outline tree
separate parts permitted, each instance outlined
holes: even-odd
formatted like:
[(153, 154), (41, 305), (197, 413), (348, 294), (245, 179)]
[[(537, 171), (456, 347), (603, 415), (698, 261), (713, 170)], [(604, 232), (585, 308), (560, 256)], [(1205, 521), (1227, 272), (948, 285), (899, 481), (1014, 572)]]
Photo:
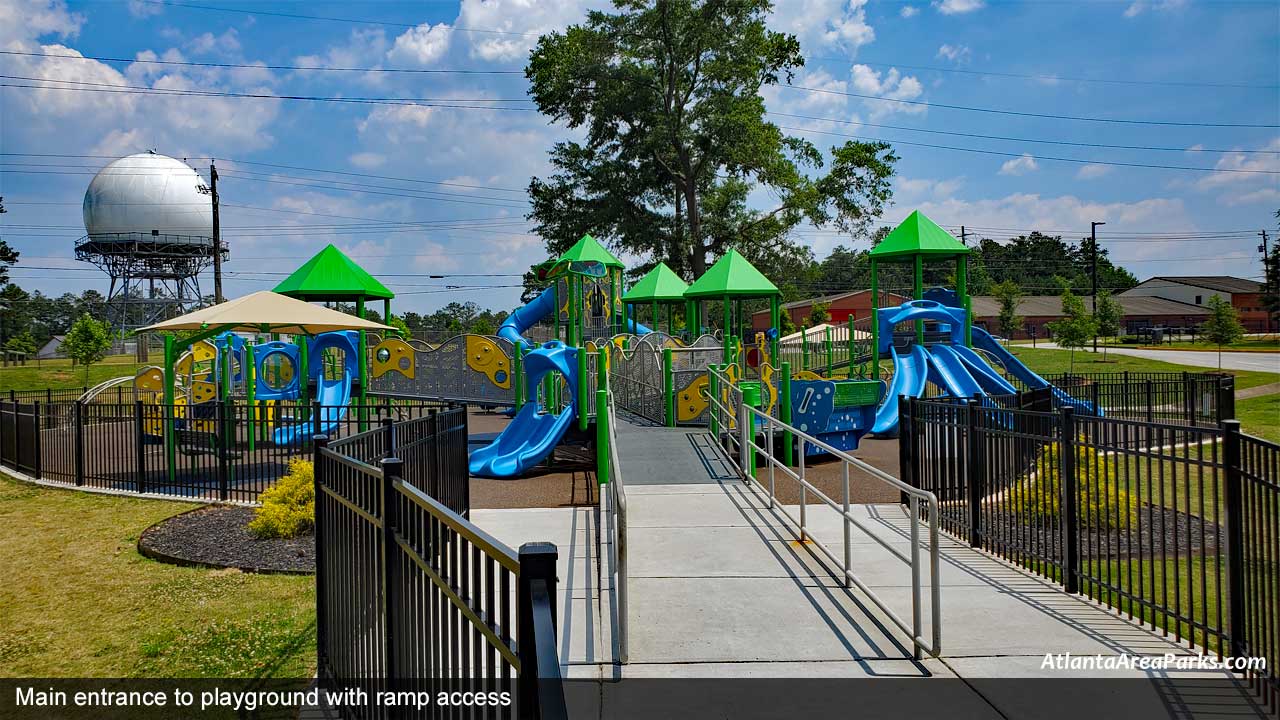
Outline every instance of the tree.
[[(549, 152), (554, 175), (530, 181), (531, 218), (554, 256), (588, 232), (610, 239), (610, 245), (649, 261), (663, 260), (687, 280), (701, 275), (712, 260), (735, 247), (778, 284), (813, 264), (810, 249), (790, 239), (792, 229), (804, 222), (855, 233), (865, 228), (892, 195), (889, 181), (896, 157), (887, 143), (851, 141), (831, 149), (829, 161), (816, 146), (766, 121), (761, 88), (791, 79), (804, 60), (796, 37), (766, 29), (769, 0), (614, 0), (619, 13), (589, 12), (584, 23), (541, 36), (526, 68), (532, 99), (546, 116), (580, 132), (581, 140), (557, 142)], [(749, 205), (748, 197), (778, 197), (777, 205), (762, 211)]]
[(1068, 288), (1064, 288), (1061, 297), (1063, 315), (1061, 319), (1047, 323), (1057, 344), (1070, 349), (1069, 372), (1074, 372), (1074, 353), (1076, 349), (1087, 345), (1097, 332), (1097, 325), (1093, 317), (1088, 313), (1082, 300)]
[(992, 295), (996, 297), (999, 302), (1000, 309), (998, 315), (998, 320), (1001, 334), (1008, 338), (1012, 338), (1022, 320), (1017, 314), (1017, 310), (1022, 293), (1020, 286), (1012, 280), (1006, 280), (992, 286)]
[(385, 323), (395, 328), (403, 338), (407, 338), (411, 336), (410, 329), (406, 321), (396, 315), (392, 314)]
[(829, 303), (814, 303), (811, 308), (808, 318), (809, 325), (814, 326), (829, 322), (831, 318), (829, 310)]
[(36, 341), (32, 336), (30, 330), (23, 330), (8, 339), (4, 345), (5, 351), (16, 353), (23, 353), (29, 355), (34, 355), (38, 349)]
[(1206, 340), (1218, 346), (1218, 370), (1222, 369), (1221, 358), (1222, 346), (1239, 341), (1244, 335), (1244, 328), (1240, 322), (1236, 311), (1230, 302), (1222, 299), (1219, 295), (1215, 294), (1209, 298), (1207, 305), (1211, 315), (1201, 327), (1202, 332)]
[(89, 365), (104, 358), (112, 343), (111, 335), (106, 324), (96, 320), (85, 313), (78, 318), (64, 337), (61, 349), (72, 360), (85, 366), (85, 383), (88, 379)]
[[(1095, 300), (1093, 316), (1096, 326), (1097, 335), (1104, 338), (1113, 338), (1121, 333), (1121, 324), (1123, 320), (1123, 308), (1109, 290), (1100, 290)], [(1107, 346), (1104, 342), (1103, 349), (1104, 361), (1107, 353)]]
[[(1268, 314), (1268, 322), (1266, 330), (1271, 331), (1273, 327), (1280, 319), (1280, 242), (1276, 242), (1264, 257), (1264, 277), (1261, 304)], [(1280, 210), (1276, 210), (1275, 215), (1280, 219)]]

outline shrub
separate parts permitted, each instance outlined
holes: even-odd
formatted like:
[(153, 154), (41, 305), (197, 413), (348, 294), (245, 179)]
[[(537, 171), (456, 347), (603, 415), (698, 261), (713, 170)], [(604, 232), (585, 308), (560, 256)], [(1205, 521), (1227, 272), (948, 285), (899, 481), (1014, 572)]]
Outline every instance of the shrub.
[(312, 462), (296, 458), (290, 461), (288, 473), (261, 495), (262, 505), (256, 512), (255, 517), (248, 525), (249, 530), (259, 538), (292, 538), (313, 531), (315, 522), (314, 474)]
[[(1076, 444), (1077, 508), (1079, 527), (1107, 530), (1136, 526), (1138, 504), (1136, 499), (1119, 486), (1119, 470), (1116, 458), (1106, 456), (1089, 447)], [(1061, 518), (1061, 443), (1054, 443), (1038, 453), (1030, 475), (1014, 486), (1014, 504), (1035, 524), (1051, 524)]]

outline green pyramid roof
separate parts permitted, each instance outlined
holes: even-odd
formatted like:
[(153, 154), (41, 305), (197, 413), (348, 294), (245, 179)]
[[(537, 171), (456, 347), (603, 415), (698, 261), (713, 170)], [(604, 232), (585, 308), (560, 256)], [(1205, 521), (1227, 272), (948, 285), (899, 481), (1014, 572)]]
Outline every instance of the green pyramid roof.
[(561, 256), (557, 262), (588, 262), (593, 261), (600, 262), (607, 267), (624, 268), (624, 264), (619, 260), (594, 238), (587, 234)]
[(970, 249), (919, 211), (913, 211), (903, 222), (870, 251), (870, 257), (881, 260), (906, 259), (915, 255), (954, 256), (970, 253)]
[(737, 251), (732, 248), (688, 288), (684, 294), (685, 298), (732, 297), (765, 297), (781, 294), (776, 286), (771, 282)]
[(292, 274), (274, 288), (275, 292), (299, 299), (310, 301), (353, 301), (359, 299), (393, 299), (395, 294), (333, 245), (329, 244)]
[(680, 301), (684, 299), (684, 294), (689, 286), (664, 263), (661, 262), (632, 286), (632, 287), (621, 299), (625, 302)]

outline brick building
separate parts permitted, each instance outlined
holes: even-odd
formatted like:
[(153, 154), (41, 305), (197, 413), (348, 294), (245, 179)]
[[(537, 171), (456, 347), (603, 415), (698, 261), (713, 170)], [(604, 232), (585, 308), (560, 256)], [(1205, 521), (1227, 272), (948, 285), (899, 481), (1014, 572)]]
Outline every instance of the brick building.
[[(1121, 328), (1124, 334), (1137, 334), (1141, 329), (1150, 327), (1193, 328), (1204, 322), (1209, 316), (1208, 308), (1158, 297), (1115, 295), (1122, 310)], [(1046, 324), (1061, 318), (1063, 314), (1061, 296), (1025, 296), (1019, 299), (1017, 313), (1022, 320), (1018, 332), (1012, 334), (1012, 339), (1031, 338), (1030, 331), (1034, 329), (1036, 338), (1049, 337)], [(998, 318), (1000, 307), (999, 300), (993, 296), (972, 296), (972, 304), (975, 324), (994, 334), (1004, 335), (999, 326)], [(1081, 298), (1087, 310), (1092, 310), (1092, 298), (1086, 296)]]
[[(781, 306), (782, 312), (790, 314), (792, 321), (797, 328), (802, 327), (809, 316), (815, 304), (826, 304), (831, 317), (830, 323), (834, 325), (844, 325), (851, 315), (855, 321), (870, 317), (871, 313), (871, 296), (869, 290), (864, 289), (786, 303)], [(769, 325), (769, 312), (765, 310), (754, 313), (752, 317), (752, 328), (757, 331), (767, 329)], [(896, 306), (911, 298), (892, 293), (882, 294), (881, 306)]]
[(1236, 310), (1247, 332), (1272, 332), (1276, 330), (1276, 324), (1262, 306), (1263, 283), (1257, 281), (1229, 276), (1158, 276), (1147, 280), (1122, 293), (1119, 297), (1156, 297), (1170, 299), (1197, 306), (1205, 306), (1213, 295), (1217, 295), (1230, 302)]

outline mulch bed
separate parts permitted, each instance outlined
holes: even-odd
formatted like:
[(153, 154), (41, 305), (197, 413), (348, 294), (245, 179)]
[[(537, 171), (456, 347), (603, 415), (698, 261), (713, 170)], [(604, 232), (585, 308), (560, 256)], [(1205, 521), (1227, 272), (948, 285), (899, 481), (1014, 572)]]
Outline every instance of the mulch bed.
[[(1224, 529), (1218, 524), (1184, 512), (1143, 503), (1138, 509), (1138, 523), (1132, 528), (1122, 527), (1110, 530), (1088, 528), (1081, 534), (1080, 557), (1088, 559), (1121, 559), (1137, 557), (1176, 557), (1214, 555), (1226, 551), (1226, 535), (1219, 544), (1218, 536)], [(1056, 525), (1028, 525), (1018, 515), (987, 511), (983, 518), (988, 536), (997, 539), (1006, 538), (1007, 550), (1024, 549), (1032, 554), (1051, 549), (1053, 554), (1060, 555), (1060, 531)], [(1004, 527), (992, 527), (1002, 523)]]
[(138, 546), (140, 554), (159, 561), (188, 566), (239, 569), (246, 572), (288, 574), (310, 574), (315, 572), (315, 549), (314, 536), (310, 534), (291, 539), (260, 539), (250, 533), (246, 526), (254, 516), (254, 508), (234, 506), (209, 506), (171, 517), (148, 528), (139, 539)]

